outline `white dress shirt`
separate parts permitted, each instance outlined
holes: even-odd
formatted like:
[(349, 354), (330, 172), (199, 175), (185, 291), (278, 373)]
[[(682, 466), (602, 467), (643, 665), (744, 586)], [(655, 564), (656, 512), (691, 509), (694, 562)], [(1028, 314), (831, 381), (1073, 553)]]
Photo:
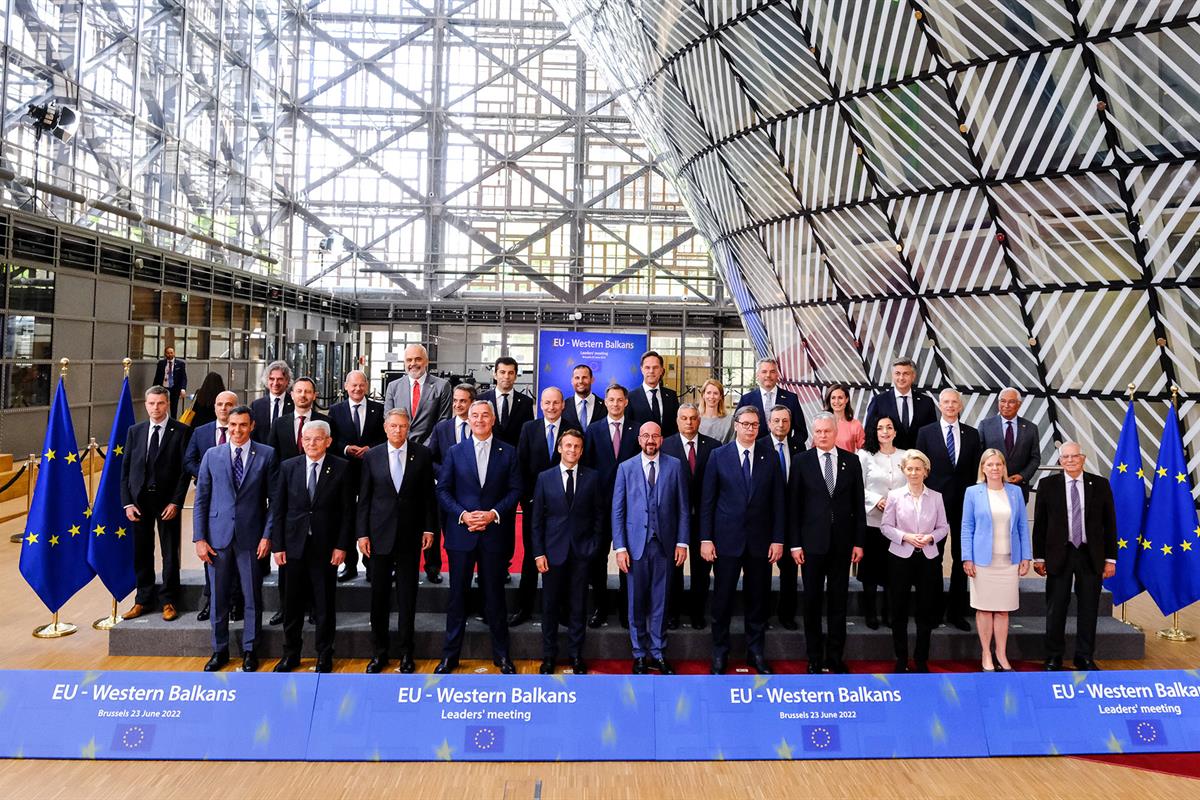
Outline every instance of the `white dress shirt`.
[(946, 438), (947, 426), (953, 428), (953, 436), (955, 449), (953, 462), (956, 465), (962, 453), (962, 446), (961, 426), (958, 420), (951, 422), (943, 417), (939, 419), (939, 430), (941, 438), (944, 444)]

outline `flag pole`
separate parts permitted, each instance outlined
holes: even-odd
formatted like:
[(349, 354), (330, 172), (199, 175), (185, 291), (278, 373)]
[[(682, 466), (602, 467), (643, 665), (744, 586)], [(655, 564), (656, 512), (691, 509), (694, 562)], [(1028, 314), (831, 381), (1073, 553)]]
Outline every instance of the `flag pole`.
[[(1172, 614), (1171, 627), (1157, 631), (1157, 637), (1168, 641), (1185, 643), (1196, 640), (1195, 635), (1179, 627), (1179, 615), (1177, 611)], [(1178, 397), (1181, 389), (1174, 384), (1171, 388), (1172, 400), (1172, 413), (1178, 414)]]
[(88, 475), (87, 484), (89, 505), (94, 497), (94, 469), (95, 457), (99, 447), (95, 437), (90, 437), (87, 449), (88, 453)]
[[(106, 631), (113, 629), (123, 620), (118, 614), (118, 599), (114, 596), (112, 599), (110, 614), (93, 622), (92, 627), (97, 630)], [(128, 356), (122, 360), (124, 371), (124, 377), (128, 379), (132, 361)]]
[[(49, 624), (35, 628), (32, 635), (37, 638), (59, 638), (73, 634), (77, 631), (77, 626), (67, 622), (60, 622), (58, 611), (55, 611)], [(60, 380), (64, 381), (69, 367), (69, 359), (64, 357), (60, 361)]]
[[(1124, 603), (1120, 604), (1120, 622), (1130, 627), (1139, 632), (1143, 631), (1141, 626), (1128, 620), (1127, 611), (1128, 600)], [(1131, 381), (1127, 386), (1127, 391), (1131, 404), (1135, 398), (1136, 384)]]
[[(26, 461), (26, 490), (26, 515), (27, 519), (30, 510), (33, 491), (35, 483), (34, 479), (34, 475), (38, 459), (36, 454), (30, 453)], [(24, 533), (15, 533), (10, 536), (10, 542), (18, 544), (24, 539)]]

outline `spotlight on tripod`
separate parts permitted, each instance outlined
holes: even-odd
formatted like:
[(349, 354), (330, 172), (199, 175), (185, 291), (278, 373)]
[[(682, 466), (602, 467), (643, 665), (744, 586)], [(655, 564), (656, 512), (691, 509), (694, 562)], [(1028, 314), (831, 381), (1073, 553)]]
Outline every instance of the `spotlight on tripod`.
[(73, 109), (50, 102), (42, 105), (30, 104), (24, 122), (35, 132), (35, 138), (39, 141), (44, 134), (49, 133), (64, 143), (70, 140), (74, 133), (78, 123), (78, 115)]

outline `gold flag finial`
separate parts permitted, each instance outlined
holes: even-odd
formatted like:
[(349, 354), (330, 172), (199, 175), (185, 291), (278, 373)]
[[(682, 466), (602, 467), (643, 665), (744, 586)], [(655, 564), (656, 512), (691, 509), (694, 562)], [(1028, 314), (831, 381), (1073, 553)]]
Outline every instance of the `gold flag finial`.
[(122, 364), (124, 369), (124, 374), (126, 378), (128, 378), (132, 363), (133, 363), (131, 358), (127, 356), (122, 360)]
[(68, 371), (70, 360), (65, 357), (60, 360), (60, 375), (64, 377)]

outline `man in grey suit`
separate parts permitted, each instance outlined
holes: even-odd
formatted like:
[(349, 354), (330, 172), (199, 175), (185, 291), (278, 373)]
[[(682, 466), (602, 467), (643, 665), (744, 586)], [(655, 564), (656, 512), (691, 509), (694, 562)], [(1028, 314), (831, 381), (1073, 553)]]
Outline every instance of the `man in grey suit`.
[(384, 414), (394, 408), (401, 408), (408, 412), (412, 421), (408, 440), (424, 445), (430, 437), (437, 422), (450, 416), (452, 403), (452, 388), (447, 380), (427, 374), (429, 360), (426, 348), (418, 343), (407, 346), (404, 355), (406, 375), (388, 385), (385, 396)]
[(998, 414), (982, 420), (978, 427), (983, 449), (994, 448), (1005, 454), (1010, 483), (1018, 485), (1027, 501), (1034, 478), (1041, 463), (1040, 435), (1036, 425), (1031, 421), (1018, 415), (1023, 399), (1019, 391), (1011, 386), (1000, 391), (998, 403)]

